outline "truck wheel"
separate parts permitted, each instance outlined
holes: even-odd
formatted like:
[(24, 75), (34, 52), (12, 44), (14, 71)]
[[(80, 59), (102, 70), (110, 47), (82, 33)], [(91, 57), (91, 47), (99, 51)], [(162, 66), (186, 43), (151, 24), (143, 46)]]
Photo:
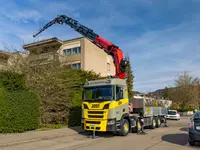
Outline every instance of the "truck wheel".
[(154, 117), (152, 120), (152, 123), (151, 128), (154, 129), (156, 128), (156, 121)]
[(156, 120), (156, 128), (159, 128), (161, 125), (161, 120), (162, 119), (158, 118)]
[(132, 133), (139, 133), (141, 130), (141, 125), (139, 121), (138, 120), (136, 126), (132, 129)]
[(121, 128), (120, 135), (124, 136), (128, 135), (129, 131), (129, 123), (127, 119), (123, 119), (121, 125), (120, 130)]

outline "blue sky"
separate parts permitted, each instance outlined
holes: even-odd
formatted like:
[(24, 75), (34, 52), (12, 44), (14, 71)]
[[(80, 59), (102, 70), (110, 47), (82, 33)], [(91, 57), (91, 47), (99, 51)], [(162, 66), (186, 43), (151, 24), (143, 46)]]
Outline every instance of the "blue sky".
[(55, 0), (42, 1), (40, 0), (22, 0), (18, 1), (14, 0), (0, 0), (0, 49), (10, 49), (15, 48), (20, 50), (22, 45), (39, 40), (53, 37), (57, 37), (62, 40), (66, 40), (72, 38), (79, 37), (80, 35), (67, 26), (59, 25), (55, 25), (48, 29), (35, 39), (31, 36), (37, 32), (39, 28), (60, 14), (64, 14), (72, 17), (81, 23), (91, 28), (104, 38), (119, 46), (124, 52), (124, 54), (128, 54), (130, 58), (135, 78), (134, 85), (134, 90), (145, 92), (149, 92), (167, 86), (173, 86), (174, 80), (180, 73), (187, 70), (194, 76), (200, 76), (200, 55), (199, 51), (200, 45), (200, 0), (128, 0), (124, 1), (118, 0)]

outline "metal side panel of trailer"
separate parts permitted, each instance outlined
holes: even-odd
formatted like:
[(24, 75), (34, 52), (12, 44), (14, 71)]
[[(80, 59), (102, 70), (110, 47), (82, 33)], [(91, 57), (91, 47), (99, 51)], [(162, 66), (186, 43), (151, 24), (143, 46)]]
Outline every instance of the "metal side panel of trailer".
[(144, 117), (159, 116), (163, 116), (167, 115), (167, 111), (168, 111), (166, 107), (161, 107), (157, 106), (159, 107), (153, 106), (145, 106), (146, 100), (145, 98), (134, 98), (130, 100), (130, 104), (131, 102), (134, 106), (134, 110), (133, 111), (134, 113), (138, 113), (142, 110), (143, 111), (143, 115)]
[(163, 116), (167, 115), (167, 108), (163, 107), (158, 107), (148, 106), (144, 106), (144, 110), (142, 111), (144, 111), (144, 115), (145, 117), (152, 116)]

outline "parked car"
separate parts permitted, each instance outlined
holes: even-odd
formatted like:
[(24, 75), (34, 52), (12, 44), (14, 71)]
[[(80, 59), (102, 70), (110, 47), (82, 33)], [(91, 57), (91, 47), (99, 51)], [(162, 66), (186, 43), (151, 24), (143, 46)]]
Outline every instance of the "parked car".
[(168, 110), (168, 113), (166, 117), (167, 119), (180, 120), (180, 114), (176, 111), (178, 110)]
[(190, 118), (189, 131), (188, 129), (189, 139), (189, 144), (192, 146), (196, 145), (195, 144), (195, 142), (200, 142), (200, 111), (198, 111)]

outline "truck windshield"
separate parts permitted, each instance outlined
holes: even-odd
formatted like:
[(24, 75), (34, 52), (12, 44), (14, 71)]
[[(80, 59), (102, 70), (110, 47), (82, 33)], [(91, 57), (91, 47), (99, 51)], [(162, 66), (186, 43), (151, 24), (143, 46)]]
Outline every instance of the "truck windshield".
[(109, 85), (110, 86), (100, 86), (92, 87), (88, 87), (84, 89), (84, 101), (102, 101), (109, 100), (113, 100), (113, 87)]

